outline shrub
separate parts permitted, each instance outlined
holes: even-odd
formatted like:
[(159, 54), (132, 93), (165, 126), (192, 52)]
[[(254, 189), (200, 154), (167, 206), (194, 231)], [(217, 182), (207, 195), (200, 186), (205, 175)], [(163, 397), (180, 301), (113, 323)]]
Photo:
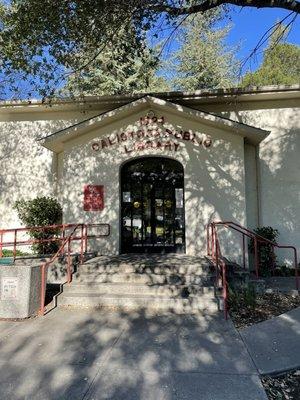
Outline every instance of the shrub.
[[(260, 267), (260, 276), (270, 276), (272, 269), (271, 269), (273, 261), (274, 256), (274, 264), (276, 264), (276, 257), (273, 253), (272, 245), (265, 243), (260, 243), (258, 240), (258, 255)], [(278, 230), (268, 226), (266, 227), (260, 227), (254, 230), (257, 234), (275, 243), (276, 243), (278, 238), (279, 234)], [(249, 247), (250, 251), (254, 254), (254, 241), (255, 240), (251, 239)]]
[[(2, 249), (2, 253), (3, 257), (13, 257), (13, 250), (6, 249)], [(18, 250), (16, 250), (16, 256), (25, 256), (29, 255), (28, 253)]]
[(233, 311), (238, 311), (242, 308), (247, 308), (254, 309), (257, 303), (257, 295), (255, 289), (252, 285), (247, 285), (242, 288), (236, 289), (235, 287), (234, 289), (229, 287), (228, 300), (229, 309)]
[[(19, 217), (23, 224), (29, 227), (61, 224), (62, 220), (62, 208), (56, 199), (49, 197), (38, 197), (31, 200), (17, 200), (14, 207), (17, 211)], [(32, 246), (33, 250), (38, 254), (51, 254), (58, 250), (59, 241), (46, 243), (36, 244)], [(38, 231), (33, 229), (29, 233), (30, 236), (35, 239), (48, 239), (52, 238), (59, 233), (59, 229), (48, 229), (44, 231)]]

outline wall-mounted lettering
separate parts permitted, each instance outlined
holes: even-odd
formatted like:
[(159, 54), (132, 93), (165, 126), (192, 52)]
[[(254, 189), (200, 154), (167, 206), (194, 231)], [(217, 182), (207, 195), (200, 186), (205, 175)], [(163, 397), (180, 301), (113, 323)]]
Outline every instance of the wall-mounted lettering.
[[(104, 137), (98, 141), (92, 142), (92, 149), (95, 151), (99, 151), (119, 144), (123, 145), (125, 153), (129, 153), (134, 151), (138, 151), (150, 148), (173, 151), (177, 151), (180, 145), (177, 140), (186, 141), (205, 148), (209, 148), (212, 144), (212, 138), (208, 135), (196, 133), (190, 130), (189, 131), (166, 128), (163, 125), (165, 121), (164, 116), (157, 117), (150, 112), (146, 116), (140, 118), (140, 129), (132, 131), (125, 131)], [(135, 143), (128, 144), (128, 141), (135, 141)]]

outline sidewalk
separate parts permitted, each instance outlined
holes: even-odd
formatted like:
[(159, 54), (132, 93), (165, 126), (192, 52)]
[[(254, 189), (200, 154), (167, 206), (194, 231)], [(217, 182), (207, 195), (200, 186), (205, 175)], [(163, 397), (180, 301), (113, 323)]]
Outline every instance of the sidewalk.
[(243, 339), (257, 367), (260, 374), (270, 374), (288, 370), (295, 369), (300, 367), (300, 307), (274, 318), (251, 326), (243, 329), (240, 332)]
[(128, 400), (190, 400), (194, 399), (209, 400), (267, 400), (256, 368), (239, 334), (234, 328), (231, 321), (225, 321), (222, 314), (216, 317), (206, 316), (199, 317), (184, 315), (152, 316), (142, 312), (136, 313), (105, 313), (100, 310), (64, 310), (60, 309), (52, 312), (46, 316), (18, 323), (0, 322), (0, 400), (99, 400), (103, 399)]

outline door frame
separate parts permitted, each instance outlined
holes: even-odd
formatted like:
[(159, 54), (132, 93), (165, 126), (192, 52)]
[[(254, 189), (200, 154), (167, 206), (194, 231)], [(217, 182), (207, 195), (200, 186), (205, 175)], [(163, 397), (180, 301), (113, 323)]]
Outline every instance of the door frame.
[[(155, 158), (163, 160), (171, 160), (176, 162), (181, 165), (183, 173), (183, 186), (182, 184), (183, 192), (183, 225), (184, 223), (183, 236), (184, 242), (182, 246), (180, 253), (185, 254), (186, 252), (186, 231), (185, 200), (185, 168), (181, 161), (180, 161), (175, 158), (169, 156), (159, 155), (145, 155), (141, 156), (133, 157), (121, 163), (119, 167), (119, 254), (127, 254), (123, 247), (122, 232), (123, 213), (122, 206), (122, 171), (124, 167), (128, 164), (141, 161), (142, 160), (151, 158)], [(134, 253), (139, 254), (137, 253), (144, 254), (151, 253), (151, 251), (147, 252), (140, 250), (142, 251), (135, 251)], [(160, 254), (165, 252), (157, 252), (153, 251), (152, 253)]]

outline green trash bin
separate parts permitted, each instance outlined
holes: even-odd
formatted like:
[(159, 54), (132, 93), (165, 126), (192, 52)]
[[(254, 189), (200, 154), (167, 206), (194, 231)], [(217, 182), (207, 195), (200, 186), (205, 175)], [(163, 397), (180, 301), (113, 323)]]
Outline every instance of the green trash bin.
[(1, 257), (0, 260), (0, 265), (12, 265), (14, 264), (14, 260), (13, 257)]

